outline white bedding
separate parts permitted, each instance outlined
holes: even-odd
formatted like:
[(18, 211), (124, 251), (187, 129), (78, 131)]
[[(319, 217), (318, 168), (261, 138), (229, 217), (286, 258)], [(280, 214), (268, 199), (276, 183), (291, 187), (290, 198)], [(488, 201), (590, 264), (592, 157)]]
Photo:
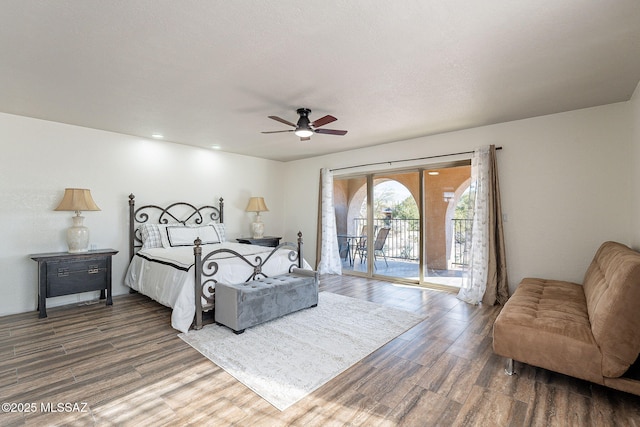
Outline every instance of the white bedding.
[[(193, 247), (175, 247), (173, 248), (157, 248), (140, 250), (132, 259), (125, 277), (125, 285), (147, 296), (164, 305), (172, 308), (172, 327), (182, 332), (187, 332), (194, 318), (195, 313), (194, 268), (194, 260)], [(222, 253), (213, 257), (218, 263), (220, 268), (215, 277), (218, 282), (229, 283), (240, 283), (245, 281), (252, 275), (253, 267), (242, 260), (228, 253)], [(214, 250), (224, 248), (233, 250), (244, 256), (255, 265), (256, 254), (264, 259), (274, 248), (228, 242), (202, 246), (202, 257)], [(288, 257), (292, 249), (279, 249), (263, 267), (263, 272), (267, 277), (288, 272), (292, 262)], [(309, 264), (304, 261), (304, 268), (310, 269)], [(203, 268), (206, 272), (206, 262)]]

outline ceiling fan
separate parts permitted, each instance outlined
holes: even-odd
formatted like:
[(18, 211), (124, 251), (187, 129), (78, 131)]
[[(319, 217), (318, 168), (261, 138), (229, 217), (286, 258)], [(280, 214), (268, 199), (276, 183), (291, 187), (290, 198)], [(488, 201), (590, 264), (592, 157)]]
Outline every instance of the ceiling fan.
[(296, 129), (277, 131), (263, 131), (264, 134), (287, 132), (294, 132), (298, 137), (299, 135), (301, 141), (305, 141), (310, 140), (311, 135), (314, 133), (336, 135), (344, 135), (348, 132), (345, 130), (323, 129), (319, 129), (320, 127), (337, 120), (334, 116), (328, 115), (322, 117), (310, 123), (308, 116), (311, 112), (311, 110), (307, 108), (297, 108), (297, 113), (300, 117), (296, 125), (286, 120), (276, 116), (268, 116), (269, 118), (293, 127)]

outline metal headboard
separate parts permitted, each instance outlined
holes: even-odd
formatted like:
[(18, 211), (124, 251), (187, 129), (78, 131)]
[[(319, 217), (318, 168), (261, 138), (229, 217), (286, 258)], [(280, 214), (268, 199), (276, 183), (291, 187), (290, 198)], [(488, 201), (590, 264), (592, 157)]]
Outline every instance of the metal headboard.
[(129, 194), (129, 251), (130, 259), (132, 259), (138, 249), (142, 248), (142, 240), (140, 235), (139, 226), (145, 223), (157, 224), (180, 223), (184, 225), (189, 224), (202, 224), (206, 221), (216, 221), (223, 224), (224, 214), (224, 205), (223, 198), (220, 198), (218, 207), (209, 205), (197, 207), (192, 204), (184, 202), (177, 202), (165, 207), (161, 207), (156, 205), (146, 205), (136, 208), (135, 205), (135, 195)]

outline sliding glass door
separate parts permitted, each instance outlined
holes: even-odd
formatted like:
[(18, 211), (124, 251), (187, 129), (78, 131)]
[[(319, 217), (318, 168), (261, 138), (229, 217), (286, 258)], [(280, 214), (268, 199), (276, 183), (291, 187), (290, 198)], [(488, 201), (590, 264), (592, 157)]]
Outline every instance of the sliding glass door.
[(339, 245), (344, 271), (371, 276), (375, 275), (409, 280), (417, 283), (420, 279), (420, 216), (419, 212), (420, 188), (420, 171), (400, 172), (342, 178), (334, 178), (334, 192)]
[(459, 286), (458, 279), (465, 262), (464, 242), (467, 223), (462, 218), (467, 212), (463, 206), (466, 202), (465, 191), (470, 179), (470, 167), (467, 162), (416, 169), (341, 177), (334, 177), (334, 200), (340, 252), (344, 274), (365, 275), (369, 277), (379, 276), (417, 284), (427, 283), (454, 286)]
[(462, 272), (467, 266), (471, 227), (471, 218), (472, 212), (469, 197), (469, 190), (471, 166), (467, 164), (458, 165), (457, 164), (425, 170), (423, 174), (423, 194), (425, 208), (423, 212), (424, 222), (424, 237), (425, 245), (423, 261), (424, 282), (440, 285), (460, 287), (462, 278)]

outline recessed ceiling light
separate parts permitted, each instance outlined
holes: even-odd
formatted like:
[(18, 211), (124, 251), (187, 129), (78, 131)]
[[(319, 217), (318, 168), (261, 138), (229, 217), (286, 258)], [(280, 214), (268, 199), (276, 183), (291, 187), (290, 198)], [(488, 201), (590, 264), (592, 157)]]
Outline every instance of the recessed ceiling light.
[(217, 150), (221, 149), (221, 146), (217, 144), (213, 144), (215, 145), (211, 145), (211, 147), (212, 149)]
[(435, 176), (439, 175), (439, 172), (437, 171), (430, 171), (429, 170), (428, 175)]
[(162, 139), (163, 137), (163, 135), (159, 133), (153, 133), (151, 136), (156, 139)]

